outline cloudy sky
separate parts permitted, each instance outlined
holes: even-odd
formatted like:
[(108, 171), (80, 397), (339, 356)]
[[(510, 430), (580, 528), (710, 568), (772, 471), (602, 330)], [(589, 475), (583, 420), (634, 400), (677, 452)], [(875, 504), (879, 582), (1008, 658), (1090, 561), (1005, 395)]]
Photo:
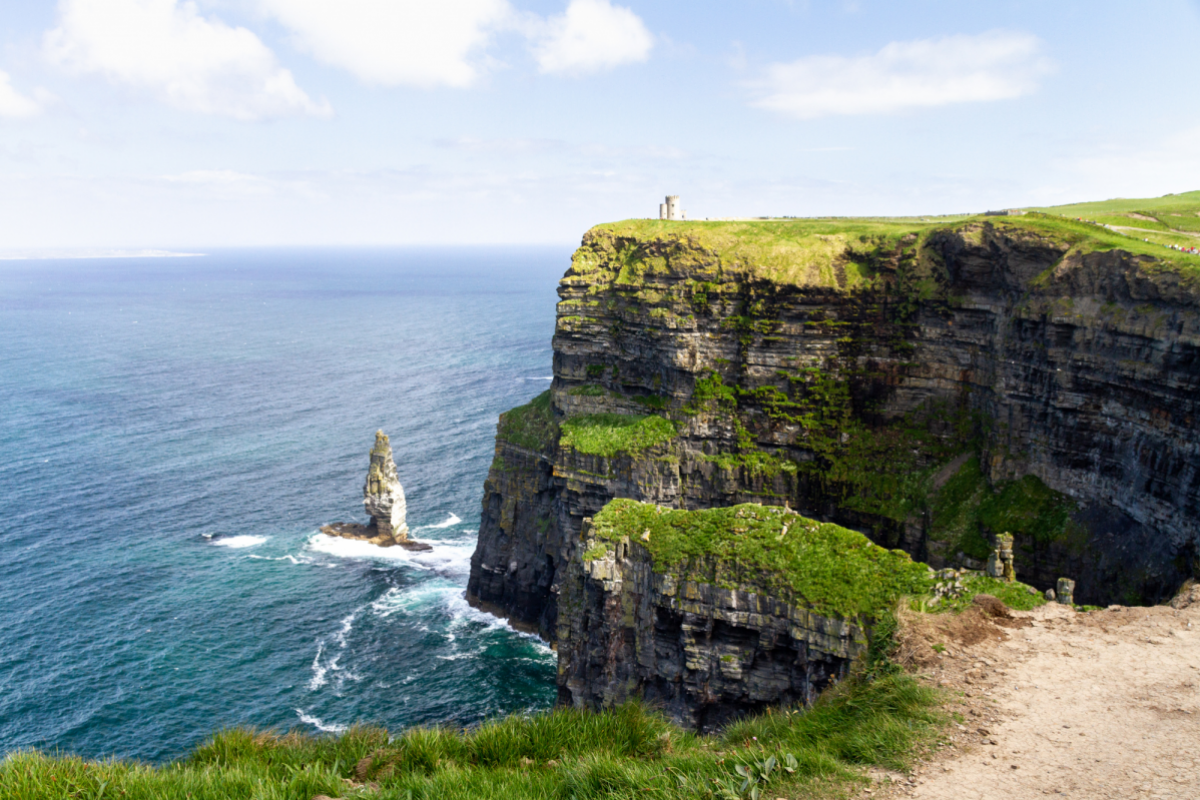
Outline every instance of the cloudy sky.
[(0, 249), (25, 248), (446, 243), (570, 243), (595, 222), (656, 214), (662, 194), (680, 193), (691, 216), (948, 213), (1121, 196), (1149, 196), (1200, 188), (1200, 95), (1195, 88), (1200, 15), (1198, 0), (990, 0), (724, 0), (4, 0), (0, 21)]

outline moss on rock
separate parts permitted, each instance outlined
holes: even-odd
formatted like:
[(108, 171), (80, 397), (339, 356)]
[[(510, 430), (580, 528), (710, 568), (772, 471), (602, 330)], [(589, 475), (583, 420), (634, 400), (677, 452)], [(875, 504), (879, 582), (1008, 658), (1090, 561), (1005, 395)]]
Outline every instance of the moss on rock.
[(933, 581), (928, 566), (914, 562), (905, 552), (878, 547), (864, 535), (831, 523), (816, 522), (783, 508), (750, 504), (696, 511), (668, 509), (627, 499), (614, 499), (592, 520), (596, 539), (613, 543), (626, 539), (642, 543), (651, 553), (655, 572), (730, 588), (763, 591), (800, 600), (822, 613), (872, 617), (893, 606), (901, 595), (922, 595), (930, 590)]
[(582, 453), (610, 458), (622, 453), (636, 454), (673, 439), (676, 435), (676, 426), (670, 421), (658, 415), (627, 415), (606, 413), (580, 416), (568, 419), (562, 425), (561, 445), (572, 448)]
[(551, 406), (551, 392), (547, 390), (533, 399), (530, 403), (513, 409), (501, 415), (497, 432), (498, 438), (509, 443), (532, 450), (544, 450), (553, 444), (559, 434), (558, 425), (555, 423)]
[(983, 475), (978, 458), (971, 458), (950, 478), (937, 494), (931, 506), (930, 540), (947, 544), (952, 552), (959, 552), (978, 560), (985, 560), (992, 551), (986, 531), (1019, 534), (1041, 544), (1064, 540), (1075, 529), (1071, 517), (1076, 507), (1071, 498), (1050, 488), (1036, 476), (1028, 475), (992, 486)]

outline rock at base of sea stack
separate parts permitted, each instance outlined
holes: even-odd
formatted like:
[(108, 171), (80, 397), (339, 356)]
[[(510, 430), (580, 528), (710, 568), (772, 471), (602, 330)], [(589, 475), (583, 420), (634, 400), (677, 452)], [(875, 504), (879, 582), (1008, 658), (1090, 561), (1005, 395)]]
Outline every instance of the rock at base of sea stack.
[(431, 545), (410, 540), (408, 536), (409, 531), (406, 522), (406, 500), (402, 486), (399, 481), (388, 436), (380, 430), (376, 434), (376, 440), (370, 454), (370, 463), (363, 491), (364, 495), (363, 504), (372, 521), (367, 525), (348, 523), (336, 523), (322, 527), (321, 531), (329, 535), (362, 540), (384, 547), (399, 545), (411, 550), (431, 550)]

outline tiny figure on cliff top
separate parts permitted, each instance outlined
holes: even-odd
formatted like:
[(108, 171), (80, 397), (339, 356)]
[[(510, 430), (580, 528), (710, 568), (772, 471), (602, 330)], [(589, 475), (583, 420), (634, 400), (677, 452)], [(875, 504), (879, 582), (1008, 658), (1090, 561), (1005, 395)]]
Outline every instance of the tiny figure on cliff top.
[(321, 527), (321, 531), (328, 535), (367, 541), (378, 546), (387, 547), (399, 545), (411, 550), (432, 550), (428, 544), (409, 539), (406, 521), (406, 500), (402, 485), (399, 481), (388, 436), (380, 429), (376, 434), (375, 444), (370, 452), (370, 461), (363, 491), (363, 504), (372, 521), (366, 526), (353, 523), (335, 523)]

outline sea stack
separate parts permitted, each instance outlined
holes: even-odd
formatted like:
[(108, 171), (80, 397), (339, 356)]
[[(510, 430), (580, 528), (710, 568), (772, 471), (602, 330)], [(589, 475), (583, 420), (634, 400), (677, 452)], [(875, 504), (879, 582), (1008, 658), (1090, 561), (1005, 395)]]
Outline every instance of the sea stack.
[(370, 464), (364, 488), (363, 504), (372, 521), (368, 527), (376, 530), (376, 534), (372, 541), (377, 544), (388, 546), (408, 540), (408, 527), (406, 523), (406, 501), (403, 489), (398, 477), (388, 436), (380, 430), (376, 432), (375, 444), (370, 453)]
[(322, 532), (330, 535), (367, 541), (381, 547), (401, 546), (411, 550), (429, 550), (432, 546), (408, 539), (409, 530), (406, 521), (406, 498), (398, 477), (388, 436), (380, 430), (376, 432), (375, 444), (371, 451), (368, 472), (363, 491), (363, 504), (372, 521), (366, 526), (353, 523), (335, 523), (321, 527)]

